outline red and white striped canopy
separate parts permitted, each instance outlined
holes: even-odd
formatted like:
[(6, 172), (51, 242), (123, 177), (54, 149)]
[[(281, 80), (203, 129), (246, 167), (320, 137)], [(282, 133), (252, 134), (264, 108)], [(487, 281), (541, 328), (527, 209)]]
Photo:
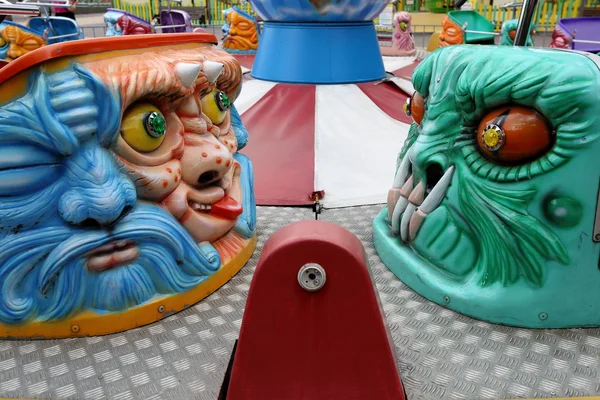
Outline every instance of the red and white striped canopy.
[[(314, 203), (309, 196), (315, 191), (325, 191), (321, 202), (326, 208), (385, 203), (388, 191), (393, 181), (397, 156), (408, 133), (411, 119), (404, 114), (403, 105), (410, 94), (391, 83), (369, 83), (334, 85), (305, 85), (270, 82), (253, 79), (247, 73), (241, 94), (235, 103), (249, 134), (249, 144), (244, 150), (254, 164), (256, 200), (258, 205), (305, 205)], [(419, 61), (412, 57), (384, 57), (385, 70), (409, 81), (413, 71)], [(251, 69), (254, 56), (238, 56), (239, 60), (245, 70)]]

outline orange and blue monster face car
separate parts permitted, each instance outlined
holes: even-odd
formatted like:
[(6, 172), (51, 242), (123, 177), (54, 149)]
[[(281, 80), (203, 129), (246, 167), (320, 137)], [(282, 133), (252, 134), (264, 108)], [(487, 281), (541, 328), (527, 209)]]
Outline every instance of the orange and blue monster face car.
[(82, 40), (48, 46), (28, 54), (5, 66), (0, 72), (0, 294), (0, 333), (13, 336), (63, 336), (114, 332), (159, 319), (166, 312), (177, 311), (200, 300), (230, 278), (250, 256), (254, 247), (255, 208), (250, 160), (237, 152), (246, 144), (247, 134), (233, 105), (241, 89), (241, 66), (229, 55), (216, 47), (216, 38), (208, 34), (173, 34)]

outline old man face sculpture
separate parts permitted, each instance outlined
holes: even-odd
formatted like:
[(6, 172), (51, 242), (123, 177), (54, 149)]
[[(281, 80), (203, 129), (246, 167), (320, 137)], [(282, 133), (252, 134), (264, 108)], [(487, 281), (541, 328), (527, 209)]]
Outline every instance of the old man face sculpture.
[(375, 220), (375, 245), (385, 264), (407, 284), (428, 299), (467, 315), (497, 323), (531, 327), (567, 327), (600, 325), (599, 292), (600, 221), (597, 216), (600, 142), (600, 57), (561, 51), (506, 47), (453, 46), (435, 51), (414, 70), (413, 81), (416, 92), (406, 107), (414, 121), (399, 160), (395, 181), (389, 193), (387, 209)]
[[(177, 37), (185, 43), (159, 47), (161, 34), (151, 38), (103, 39), (96, 44), (108, 50), (98, 54), (67, 57), (37, 65), (5, 80), (0, 90), (0, 178), (0, 320), (3, 331), (11, 331), (11, 324), (59, 323), (65, 319), (72, 325), (81, 315), (102, 321), (135, 310), (132, 318), (121, 318), (122, 323), (90, 331), (83, 322), (71, 331), (78, 334), (104, 333), (157, 320), (163, 312), (178, 310), (201, 299), (225, 281), (243, 265), (252, 252), (255, 212), (250, 161), (236, 151), (245, 144), (246, 134), (232, 104), (241, 89), (241, 70), (236, 61), (210, 43), (196, 43), (215, 37), (196, 34)], [(108, 51), (120, 43), (129, 43), (134, 50)], [(73, 47), (62, 47), (63, 54)]]

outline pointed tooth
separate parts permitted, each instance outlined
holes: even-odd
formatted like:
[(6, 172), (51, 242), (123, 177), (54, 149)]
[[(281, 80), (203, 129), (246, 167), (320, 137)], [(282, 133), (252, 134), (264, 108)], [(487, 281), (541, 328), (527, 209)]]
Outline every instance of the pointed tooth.
[(391, 220), (395, 206), (397, 203), (401, 195), (400, 193), (400, 189), (398, 188), (392, 188), (388, 193), (387, 201), (388, 209), (388, 215), (390, 219)]
[(412, 174), (402, 187), (400, 192), (402, 196), (408, 198), (413, 189), (413, 177)]
[(417, 205), (420, 205), (423, 201), (425, 193), (425, 186), (421, 180), (411, 193), (408, 199), (410, 203)]
[(411, 242), (415, 240), (417, 234), (427, 214), (423, 213), (420, 208), (415, 211), (411, 217), (409, 224), (409, 237)]
[(415, 210), (417, 206), (411, 203), (409, 203), (406, 210), (402, 216), (402, 218), (400, 226), (400, 230), (401, 238), (403, 242), (409, 242), (409, 223)]
[(215, 62), (208, 60), (206, 62), (205, 60), (203, 67), (204, 73), (207, 79), (210, 83), (215, 83), (218, 77), (221, 73), (225, 66), (221, 63)]
[(178, 76), (181, 82), (184, 87), (188, 88), (192, 87), (192, 86), (199, 74), (202, 68), (200, 64), (180, 62), (176, 64), (175, 69)]
[(400, 222), (402, 213), (404, 212), (409, 203), (407, 197), (401, 196), (394, 208), (391, 220), (391, 225), (392, 231), (394, 235), (398, 235), (400, 232)]
[(455, 168), (456, 167), (452, 166), (448, 168), (442, 177), (437, 183), (419, 207), (424, 214), (429, 214), (438, 207), (441, 202), (445, 196), (448, 188), (451, 182)]
[(398, 168), (394, 181), (393, 188), (402, 188), (406, 181), (411, 171), (411, 164), (408, 155), (406, 155), (401, 162), (400, 166)]

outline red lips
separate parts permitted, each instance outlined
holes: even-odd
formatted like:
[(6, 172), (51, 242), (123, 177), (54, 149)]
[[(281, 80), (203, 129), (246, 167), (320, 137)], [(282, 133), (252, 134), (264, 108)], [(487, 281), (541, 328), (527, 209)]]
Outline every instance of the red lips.
[(226, 195), (222, 199), (217, 202), (212, 204), (210, 212), (211, 215), (231, 220), (237, 219), (242, 213), (243, 209), (242, 205), (232, 198)]

